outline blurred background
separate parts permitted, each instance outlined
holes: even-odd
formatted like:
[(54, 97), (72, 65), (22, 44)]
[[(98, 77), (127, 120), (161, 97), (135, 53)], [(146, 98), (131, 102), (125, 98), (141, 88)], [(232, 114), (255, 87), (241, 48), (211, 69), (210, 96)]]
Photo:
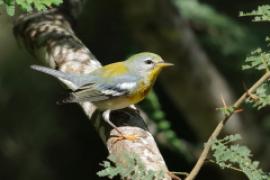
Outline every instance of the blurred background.
[[(193, 0), (139, 0), (135, 1), (121, 0), (108, 1), (104, 0), (88, 0), (81, 15), (74, 26), (77, 35), (100, 61), (105, 64), (124, 59), (134, 53), (145, 51), (151, 51), (159, 54), (167, 61), (175, 64), (174, 68), (162, 73), (149, 97), (139, 105), (148, 115), (147, 123), (157, 142), (170, 170), (189, 172), (197, 158), (204, 143), (222, 116), (215, 108), (222, 107), (222, 96), (228, 105), (232, 104), (261, 74), (253, 71), (242, 71), (241, 66), (249, 52), (258, 47), (266, 47), (265, 38), (269, 33), (269, 23), (253, 23), (249, 17), (239, 17), (239, 11), (250, 11), (270, 1), (240, 0), (236, 1), (228, 0), (224, 1), (206, 0), (197, 1)], [(73, 104), (58, 106), (55, 102), (66, 93), (59, 82), (49, 77), (31, 70), (28, 66), (39, 63), (22, 48), (18, 46), (12, 32), (14, 17), (8, 17), (2, 8), (0, 16), (0, 155), (0, 180), (47, 180), (102, 179), (97, 177), (96, 172), (102, 168), (98, 165), (107, 157), (107, 151), (92, 125), (78, 106)], [(252, 151), (256, 160), (260, 161), (263, 170), (270, 172), (270, 111), (268, 107), (258, 111), (246, 105), (244, 111), (235, 115), (223, 131), (223, 135), (227, 134), (240, 133), (243, 138), (242, 143), (248, 146)], [(231, 170), (222, 170), (216, 165), (212, 163), (206, 163), (197, 179), (226, 179), (235, 180), (247, 178), (239, 172)]]

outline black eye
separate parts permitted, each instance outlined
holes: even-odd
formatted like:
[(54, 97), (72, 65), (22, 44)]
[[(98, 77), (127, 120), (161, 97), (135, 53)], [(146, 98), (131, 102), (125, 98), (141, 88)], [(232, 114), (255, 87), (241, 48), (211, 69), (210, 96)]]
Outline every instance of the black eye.
[(153, 61), (149, 59), (148, 59), (144, 61), (146, 64), (153, 64)]

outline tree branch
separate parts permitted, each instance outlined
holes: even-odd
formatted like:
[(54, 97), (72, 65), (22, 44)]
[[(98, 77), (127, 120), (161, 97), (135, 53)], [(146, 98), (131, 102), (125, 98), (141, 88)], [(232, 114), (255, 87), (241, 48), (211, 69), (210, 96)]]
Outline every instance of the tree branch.
[[(74, 33), (71, 24), (71, 20), (75, 20), (80, 10), (82, 1), (74, 0), (65, 1), (65, 5), (60, 8), (49, 9), (46, 12), (23, 15), (16, 20), (14, 27), (14, 34), (19, 42), (33, 55), (41, 62), (49, 67), (57, 69), (61, 71), (82, 74), (86, 74), (102, 66), (95, 57)], [(89, 102), (85, 102), (80, 104), (86, 114), (99, 133), (100, 136), (107, 146), (109, 152), (119, 159), (119, 162), (123, 162), (121, 160), (123, 152), (131, 152), (139, 155), (147, 170), (160, 171), (168, 172), (168, 170), (161, 154), (152, 135), (148, 131), (145, 123), (138, 110), (131, 108), (115, 111), (111, 113), (111, 119), (119, 128), (123, 134), (134, 134), (139, 135), (139, 139), (134, 142), (124, 140), (115, 142), (115, 136), (117, 132), (107, 125), (101, 118), (101, 113), (97, 111), (95, 106)], [(68, 88), (72, 89), (71, 85), (68, 82), (61, 80)], [(165, 173), (165, 179), (171, 179), (171, 177)]]
[(233, 105), (234, 111), (232, 112), (228, 115), (218, 124), (206, 143), (202, 152), (197, 161), (197, 162), (190, 173), (189, 176), (187, 176), (186, 180), (192, 180), (196, 177), (203, 165), (207, 157), (211, 147), (211, 143), (213, 139), (216, 139), (222, 130), (226, 123), (235, 112), (243, 103), (247, 97), (251, 94), (256, 91), (257, 88), (270, 78), (270, 72), (266, 72), (257, 82), (253, 84), (253, 86), (248, 89)]

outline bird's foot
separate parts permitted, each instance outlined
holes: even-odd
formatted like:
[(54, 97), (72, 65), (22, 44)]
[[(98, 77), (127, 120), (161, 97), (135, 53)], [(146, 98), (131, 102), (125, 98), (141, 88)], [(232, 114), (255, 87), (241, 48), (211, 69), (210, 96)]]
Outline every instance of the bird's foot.
[(119, 135), (113, 135), (114, 139), (115, 137), (115, 141), (114, 143), (125, 140), (133, 142), (137, 141), (140, 137), (140, 135), (134, 134), (123, 134), (121, 131), (117, 130), (118, 134)]
[(138, 140), (140, 137), (140, 135), (134, 134), (123, 134), (116, 125), (112, 122), (111, 122), (110, 118), (110, 114), (111, 110), (107, 110), (103, 112), (103, 117), (104, 119), (113, 129), (114, 130), (119, 134), (115, 135), (112, 135), (112, 137), (116, 138), (115, 143), (119, 141), (127, 140), (130, 141), (134, 142)]

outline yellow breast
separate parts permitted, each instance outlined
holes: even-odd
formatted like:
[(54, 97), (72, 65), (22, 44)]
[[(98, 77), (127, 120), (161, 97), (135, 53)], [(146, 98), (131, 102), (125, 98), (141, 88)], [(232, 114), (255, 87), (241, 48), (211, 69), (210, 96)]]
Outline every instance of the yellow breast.
[(143, 100), (150, 90), (152, 86), (152, 84), (148, 83), (146, 84), (145, 82), (141, 82), (139, 86), (133, 93), (128, 96), (128, 99), (131, 104), (135, 104)]
[(147, 95), (151, 89), (155, 82), (157, 77), (161, 70), (158, 66), (157, 68), (155, 68), (146, 76), (144, 81), (140, 82), (140, 83), (137, 89), (128, 97), (131, 104), (135, 104), (143, 100)]

